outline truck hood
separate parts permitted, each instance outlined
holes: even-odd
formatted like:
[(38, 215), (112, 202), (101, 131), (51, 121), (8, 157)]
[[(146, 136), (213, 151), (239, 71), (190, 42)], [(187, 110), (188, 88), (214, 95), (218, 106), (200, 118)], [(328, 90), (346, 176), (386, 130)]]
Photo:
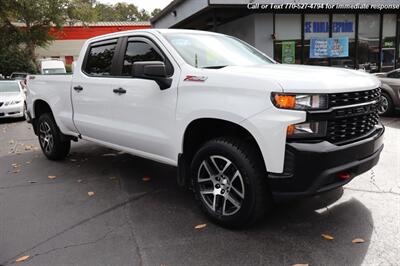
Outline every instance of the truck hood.
[(263, 79), (270, 81), (274, 81), (279, 84), (284, 92), (303, 93), (331, 93), (351, 91), (358, 91), (372, 89), (376, 88), (380, 86), (380, 82), (378, 78), (370, 74), (365, 72), (340, 68), (315, 66), (276, 64), (271, 65), (249, 66), (229, 66), (218, 70), (227, 74), (244, 76), (245, 75), (250, 78)]

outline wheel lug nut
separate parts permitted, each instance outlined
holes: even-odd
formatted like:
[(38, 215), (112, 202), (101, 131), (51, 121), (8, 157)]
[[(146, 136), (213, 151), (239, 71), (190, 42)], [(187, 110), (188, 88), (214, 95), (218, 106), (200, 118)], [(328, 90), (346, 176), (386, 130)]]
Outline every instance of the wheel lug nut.
[(215, 186), (217, 189), (221, 187), (220, 186), (219, 184), (215, 184), (217, 185)]
[(223, 190), (222, 188), (221, 193), (224, 194), (225, 192), (224, 188)]

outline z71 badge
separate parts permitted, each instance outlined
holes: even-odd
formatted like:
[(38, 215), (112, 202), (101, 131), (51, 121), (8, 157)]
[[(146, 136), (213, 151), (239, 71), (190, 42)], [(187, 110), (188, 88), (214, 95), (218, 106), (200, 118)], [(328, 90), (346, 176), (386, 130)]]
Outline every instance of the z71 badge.
[(189, 81), (202, 82), (206, 81), (208, 77), (204, 76), (197, 76), (187, 75), (185, 79), (183, 80), (185, 81)]

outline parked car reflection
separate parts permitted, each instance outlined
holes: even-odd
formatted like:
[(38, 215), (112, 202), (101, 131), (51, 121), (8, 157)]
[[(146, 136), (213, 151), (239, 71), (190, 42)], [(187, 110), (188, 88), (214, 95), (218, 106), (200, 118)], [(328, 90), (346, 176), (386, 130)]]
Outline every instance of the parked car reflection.
[(400, 110), (400, 68), (386, 73), (378, 73), (374, 74), (382, 81), (382, 93), (381, 102), (379, 110), (379, 115), (388, 115), (392, 114), (396, 110)]

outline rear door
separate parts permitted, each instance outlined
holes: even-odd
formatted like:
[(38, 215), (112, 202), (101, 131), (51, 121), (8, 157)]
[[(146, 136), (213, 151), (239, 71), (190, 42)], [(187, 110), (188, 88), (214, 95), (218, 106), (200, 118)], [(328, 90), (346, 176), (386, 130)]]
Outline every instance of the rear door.
[(114, 75), (113, 71), (117, 58), (117, 51), (120, 44), (119, 39), (104, 40), (106, 41), (95, 42), (89, 45), (81, 69), (76, 69), (73, 80), (71, 93), (74, 112), (74, 122), (76, 127), (81, 135), (88, 138), (109, 143), (112, 143), (115, 136), (115, 131), (114, 118), (112, 109), (118, 107), (113, 100), (113, 89), (119, 81)]

